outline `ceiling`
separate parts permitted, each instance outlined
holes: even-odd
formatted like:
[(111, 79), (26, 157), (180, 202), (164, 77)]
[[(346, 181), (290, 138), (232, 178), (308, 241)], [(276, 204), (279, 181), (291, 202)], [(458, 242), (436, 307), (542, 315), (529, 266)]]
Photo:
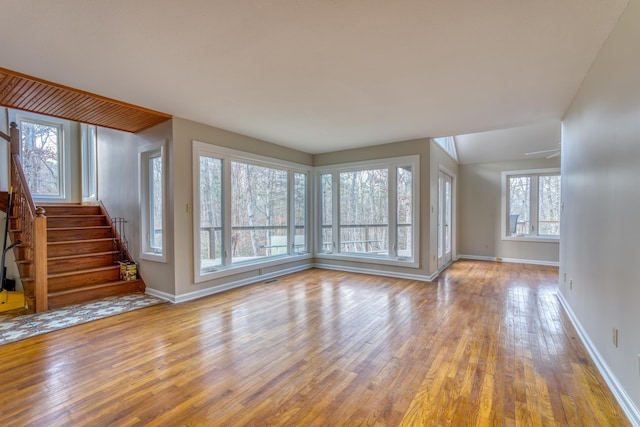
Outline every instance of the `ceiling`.
[(61, 0), (46, 2), (40, 0), (0, 1), (4, 19), (0, 29), (2, 67), (81, 90), (266, 140), (313, 154), (430, 136), (461, 135), (508, 128), (533, 126), (562, 118), (595, 56), (629, 0), (548, 0), (526, 1), (500, 0), (349, 0), (236, 0), (232, 1), (112, 0), (107, 1)]
[(561, 120), (551, 119), (524, 126), (455, 136), (455, 140), (459, 163), (465, 164), (495, 162), (529, 158), (544, 158), (553, 153), (532, 153), (542, 151), (560, 149), (561, 135)]

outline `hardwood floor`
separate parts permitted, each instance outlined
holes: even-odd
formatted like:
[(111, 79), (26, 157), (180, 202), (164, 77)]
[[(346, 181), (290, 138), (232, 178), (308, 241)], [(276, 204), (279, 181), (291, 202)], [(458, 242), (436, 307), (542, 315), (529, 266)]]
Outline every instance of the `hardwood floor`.
[(552, 426), (624, 426), (629, 424), (582, 345), (556, 298), (557, 268), (471, 261), (455, 262), (435, 284), (314, 269), (183, 304), (164, 304), (73, 327), (0, 347), (0, 425), (78, 425), (329, 426), (529, 425)]

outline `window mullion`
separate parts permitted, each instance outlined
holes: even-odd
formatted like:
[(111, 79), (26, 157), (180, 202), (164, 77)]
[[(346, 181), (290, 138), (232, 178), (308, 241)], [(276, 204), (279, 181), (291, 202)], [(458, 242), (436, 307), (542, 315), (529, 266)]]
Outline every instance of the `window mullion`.
[(295, 253), (295, 231), (296, 223), (295, 208), (295, 204), (293, 201), (296, 195), (295, 190), (295, 172), (292, 170), (287, 170), (287, 177), (288, 180), (287, 185), (288, 191), (287, 204), (288, 208), (287, 210), (289, 218), (288, 217), (287, 238), (287, 254), (291, 255)]
[(222, 201), (223, 199), (222, 214), (223, 254), (221, 254), (223, 266), (230, 266), (232, 257), (231, 252), (232, 248), (231, 244), (232, 230), (232, 219), (231, 186), (232, 182), (231, 175), (231, 160), (226, 157), (221, 159), (222, 161)]
[(531, 183), (531, 194), (530, 209), (531, 227), (530, 234), (538, 236), (539, 232), (538, 215), (539, 208), (538, 204), (539, 200), (538, 198), (539, 194), (539, 175), (533, 175), (530, 177)]
[(392, 167), (388, 169), (388, 245), (389, 257), (394, 259), (397, 258), (397, 216), (398, 212), (397, 205), (397, 167)]
[(332, 175), (332, 223), (333, 249), (332, 253), (340, 253), (341, 242), (339, 222), (340, 220), (340, 212), (339, 205), (340, 199), (339, 194), (340, 190), (339, 173), (334, 171), (331, 175)]

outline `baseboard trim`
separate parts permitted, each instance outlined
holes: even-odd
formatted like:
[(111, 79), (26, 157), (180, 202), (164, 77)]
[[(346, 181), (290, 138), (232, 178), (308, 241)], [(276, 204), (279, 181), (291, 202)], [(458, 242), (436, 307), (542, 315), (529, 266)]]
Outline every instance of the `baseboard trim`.
[(584, 329), (561, 292), (557, 292), (557, 296), (561, 304), (577, 332), (577, 333), (610, 389), (631, 423), (636, 427), (640, 426), (640, 411), (633, 402), (608, 366), (606, 362), (599, 352), (587, 333)]
[(169, 302), (175, 303), (175, 296), (166, 292), (147, 287), (145, 289), (145, 294), (151, 295)]
[(176, 303), (180, 303), (197, 299), (222, 292), (232, 289), (251, 284), (271, 279), (285, 275), (313, 268), (311, 264), (304, 264), (302, 265), (280, 270), (258, 276), (254, 276), (205, 289), (175, 296), (173, 301)]
[(382, 270), (378, 270), (363, 268), (329, 264), (321, 263), (314, 263), (312, 267), (323, 269), (348, 272), (366, 274), (389, 277), (431, 282), (437, 278), (439, 273), (437, 272), (428, 276), (415, 274), (411, 274)]
[(456, 259), (463, 259), (485, 261), (503, 262), (510, 263), (516, 263), (538, 265), (559, 267), (559, 262), (546, 261), (536, 260), (532, 260), (512, 258), (490, 257), (485, 256), (465, 255), (458, 255)]

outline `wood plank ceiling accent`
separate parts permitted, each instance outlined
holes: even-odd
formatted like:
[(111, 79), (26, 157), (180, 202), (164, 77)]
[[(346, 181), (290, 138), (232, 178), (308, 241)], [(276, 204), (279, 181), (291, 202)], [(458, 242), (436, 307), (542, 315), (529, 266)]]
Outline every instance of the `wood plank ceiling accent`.
[(134, 133), (150, 128), (171, 118), (170, 115), (54, 83), (5, 69), (0, 67), (0, 105), (7, 107), (104, 127)]

